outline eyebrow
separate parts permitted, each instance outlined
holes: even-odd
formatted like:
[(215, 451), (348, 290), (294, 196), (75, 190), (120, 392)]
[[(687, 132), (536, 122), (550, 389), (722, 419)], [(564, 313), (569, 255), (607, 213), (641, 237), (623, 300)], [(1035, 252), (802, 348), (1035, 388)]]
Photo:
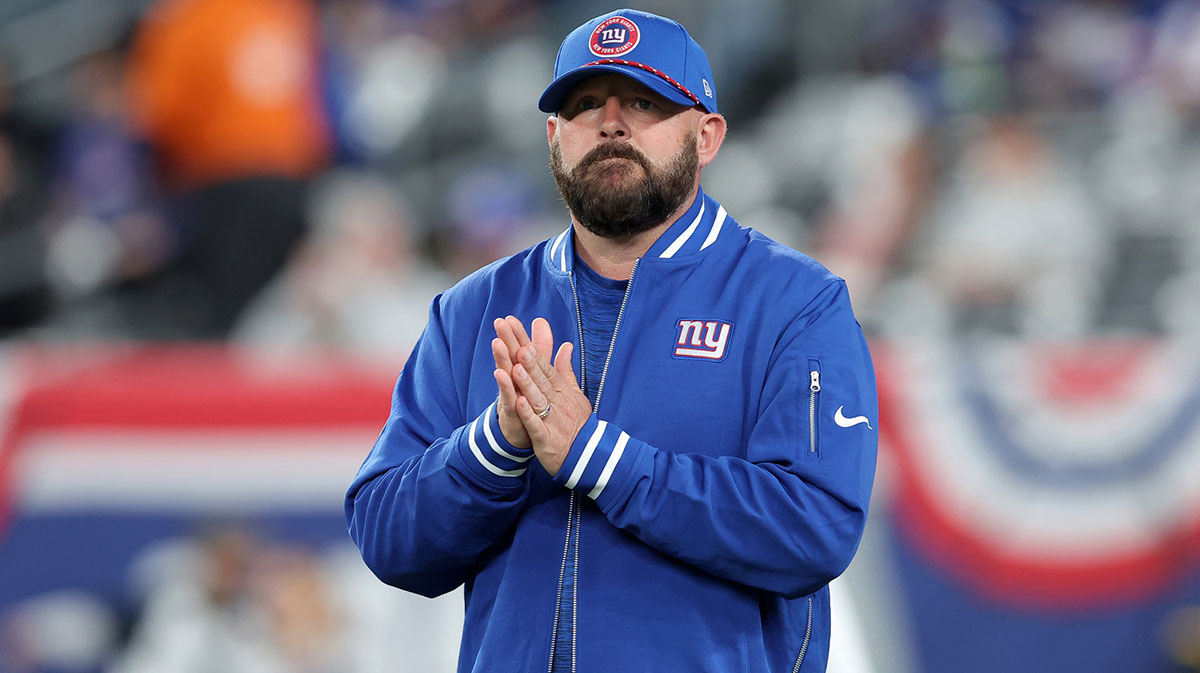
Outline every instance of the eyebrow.
[(597, 89), (590, 89), (582, 88), (566, 96), (565, 101), (574, 101), (587, 96), (604, 97), (615, 95), (619, 97), (636, 97), (645, 98), (656, 102), (673, 103), (671, 100), (644, 86), (635, 83), (622, 90), (611, 91), (604, 87), (605, 91), (602, 95)]

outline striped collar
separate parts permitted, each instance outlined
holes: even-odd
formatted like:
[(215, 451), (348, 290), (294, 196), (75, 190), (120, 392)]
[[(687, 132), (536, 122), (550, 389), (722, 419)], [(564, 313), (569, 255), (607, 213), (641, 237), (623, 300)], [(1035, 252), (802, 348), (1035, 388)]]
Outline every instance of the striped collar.
[[(690, 208), (659, 237), (641, 259), (680, 259), (695, 255), (709, 248), (730, 228), (725, 209), (715, 200), (708, 196), (701, 189)], [(546, 263), (553, 269), (561, 273), (569, 273), (573, 267), (574, 227), (569, 227), (549, 241), (545, 254)]]

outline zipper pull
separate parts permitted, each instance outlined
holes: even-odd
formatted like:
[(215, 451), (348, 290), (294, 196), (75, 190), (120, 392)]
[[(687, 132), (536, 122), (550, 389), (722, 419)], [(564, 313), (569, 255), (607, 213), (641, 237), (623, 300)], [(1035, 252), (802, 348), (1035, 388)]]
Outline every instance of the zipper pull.
[(815, 393), (821, 391), (820, 380), (820, 372), (816, 370), (810, 371), (810, 390)]

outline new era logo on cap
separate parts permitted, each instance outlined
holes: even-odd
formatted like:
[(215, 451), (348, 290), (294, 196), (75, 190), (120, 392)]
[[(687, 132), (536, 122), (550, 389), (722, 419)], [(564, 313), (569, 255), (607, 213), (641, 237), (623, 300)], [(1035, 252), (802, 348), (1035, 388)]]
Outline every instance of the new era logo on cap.
[(622, 9), (593, 19), (577, 28), (566, 37), (560, 47), (555, 65), (554, 79), (539, 99), (539, 109), (545, 112), (557, 112), (571, 88), (581, 80), (594, 75), (611, 72), (632, 78), (672, 101), (689, 107), (697, 105), (709, 112), (717, 112), (717, 99), (711, 70), (706, 54), (680, 23), (651, 13)]

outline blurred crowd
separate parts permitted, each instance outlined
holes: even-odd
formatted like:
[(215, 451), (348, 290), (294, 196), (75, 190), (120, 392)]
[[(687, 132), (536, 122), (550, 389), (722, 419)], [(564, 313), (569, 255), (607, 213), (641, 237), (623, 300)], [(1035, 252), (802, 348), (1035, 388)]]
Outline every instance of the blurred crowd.
[[(356, 352), (404, 352), (420, 331), (430, 296), (480, 265), (550, 235), (568, 221), (548, 175), (537, 96), (550, 75), (558, 39), (581, 20), (608, 9), (607, 3), (534, 0), (122, 0), (99, 4), (76, 0), (15, 0), (0, 10), (0, 335), (22, 340), (229, 340), (267, 346), (330, 346)], [(679, 17), (709, 50), (731, 132), (721, 157), (704, 175), (705, 187), (742, 222), (812, 254), (848, 280), (868, 332), (895, 337), (982, 331), (1033, 338), (1200, 333), (1200, 192), (1190, 187), (1200, 172), (1200, 6), (1188, 0), (859, 0), (855, 2), (653, 2), (641, 7)]]
[(0, 612), (0, 672), (9, 673), (378, 673), (444, 671), (454, 670), (463, 607), (459, 591), (433, 600), (397, 591), (379, 591), (380, 585), (350, 545), (331, 545), (321, 550), (263, 533), (250, 520), (213, 520), (201, 522), (191, 537), (167, 538), (142, 550), (131, 562), (122, 590), (108, 600), (95, 592), (66, 588), (29, 597)]

